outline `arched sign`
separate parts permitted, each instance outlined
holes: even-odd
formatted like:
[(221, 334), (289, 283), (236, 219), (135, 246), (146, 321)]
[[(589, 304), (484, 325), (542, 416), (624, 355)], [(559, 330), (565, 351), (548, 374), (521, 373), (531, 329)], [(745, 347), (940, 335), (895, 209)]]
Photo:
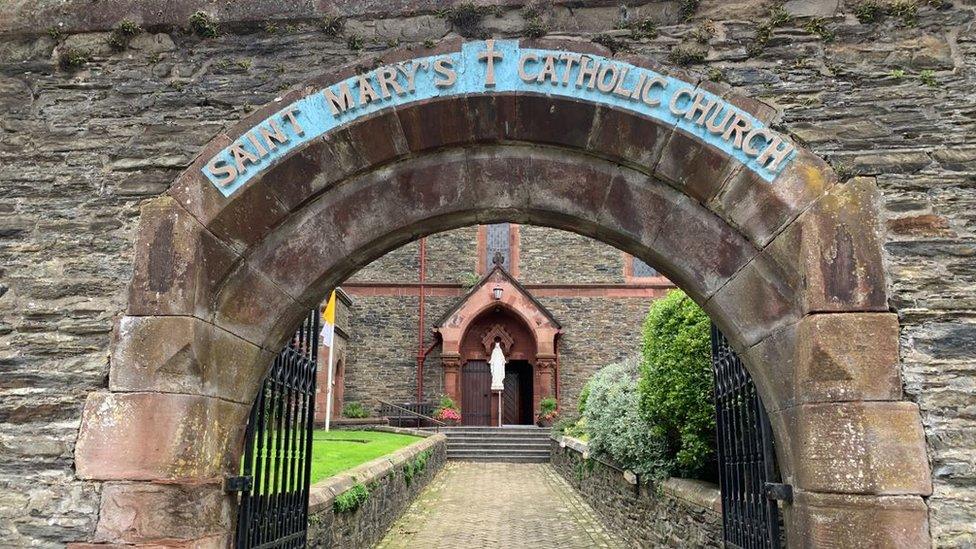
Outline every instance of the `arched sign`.
[(323, 88), (292, 103), (250, 128), (242, 137), (208, 160), (202, 172), (227, 197), (291, 150), (366, 115), (388, 108), (432, 99), (475, 94), (502, 93), (526, 93), (566, 97), (626, 110), (672, 125), (725, 152), (766, 181), (771, 183), (795, 156), (795, 148), (789, 139), (765, 126), (760, 120), (696, 85), (641, 67), (595, 55), (547, 49), (522, 48), (516, 40), (490, 40), (463, 44), (459, 52), (423, 57), (383, 66)]

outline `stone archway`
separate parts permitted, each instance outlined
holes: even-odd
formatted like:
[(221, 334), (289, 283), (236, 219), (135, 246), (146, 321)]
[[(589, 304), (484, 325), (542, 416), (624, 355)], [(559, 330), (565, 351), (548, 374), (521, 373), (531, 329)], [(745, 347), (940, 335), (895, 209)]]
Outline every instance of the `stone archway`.
[[(902, 398), (898, 367), (898, 320), (889, 310), (877, 230), (876, 190), (871, 179), (858, 178), (840, 185), (826, 163), (767, 127), (776, 115), (771, 108), (684, 73), (580, 41), (508, 41), (495, 43), (446, 42), (423, 52), (399, 51), (313, 79), (218, 135), (164, 195), (142, 208), (127, 314), (117, 326), (108, 391), (92, 392), (87, 401), (75, 455), (78, 477), (104, 481), (95, 542), (223, 545), (229, 540), (234, 515), (232, 499), (222, 491), (222, 476), (235, 471), (247, 410), (274, 352), (311, 307), (357, 268), (418, 236), (470, 224), (506, 221), (552, 226), (597, 238), (654, 265), (703, 305), (745, 360), (771, 413), (784, 478), (797, 494), (785, 518), (793, 545), (855, 546), (863, 542), (909, 546), (929, 544), (924, 496), (932, 491), (918, 408)], [(721, 136), (708, 130), (706, 113), (720, 111), (734, 130)], [(412, 63), (414, 88), (392, 63), (419, 57), (428, 64)], [(347, 103), (341, 83), (352, 84), (351, 101), (374, 93), (377, 99), (359, 106)], [(576, 62), (564, 83), (548, 64)], [(574, 85), (584, 57), (593, 76)]]

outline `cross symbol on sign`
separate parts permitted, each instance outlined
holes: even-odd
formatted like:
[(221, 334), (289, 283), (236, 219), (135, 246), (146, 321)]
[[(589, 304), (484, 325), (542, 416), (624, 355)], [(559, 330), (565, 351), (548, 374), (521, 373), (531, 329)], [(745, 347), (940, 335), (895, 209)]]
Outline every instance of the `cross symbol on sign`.
[(485, 87), (495, 87), (494, 68), (494, 61), (503, 59), (503, 54), (494, 50), (494, 39), (489, 39), (484, 42), (486, 42), (486, 50), (478, 54), (479, 61), (485, 61), (487, 64), (487, 68), (485, 78)]

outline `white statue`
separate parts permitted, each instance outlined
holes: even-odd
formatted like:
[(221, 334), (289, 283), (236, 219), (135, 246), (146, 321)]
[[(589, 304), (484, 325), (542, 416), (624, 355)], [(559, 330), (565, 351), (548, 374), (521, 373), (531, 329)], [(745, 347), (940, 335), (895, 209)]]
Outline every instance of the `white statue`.
[(491, 390), (496, 391), (500, 391), (504, 389), (504, 380), (506, 359), (499, 342), (495, 342), (489, 362), (490, 366), (492, 379), (491, 386)]

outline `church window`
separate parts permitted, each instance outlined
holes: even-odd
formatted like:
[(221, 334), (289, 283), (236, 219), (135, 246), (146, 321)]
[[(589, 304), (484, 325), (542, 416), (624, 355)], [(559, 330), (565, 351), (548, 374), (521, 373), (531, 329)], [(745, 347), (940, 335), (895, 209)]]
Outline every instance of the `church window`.
[(502, 257), (503, 261), (502, 265), (506, 270), (511, 271), (511, 223), (498, 223), (496, 224), (491, 224), (486, 227), (485, 265), (490, 269), (494, 264), (494, 260), (496, 253), (500, 253)]
[(652, 267), (640, 259), (635, 257), (633, 260), (633, 277), (638, 278), (654, 277), (659, 276), (659, 273)]

